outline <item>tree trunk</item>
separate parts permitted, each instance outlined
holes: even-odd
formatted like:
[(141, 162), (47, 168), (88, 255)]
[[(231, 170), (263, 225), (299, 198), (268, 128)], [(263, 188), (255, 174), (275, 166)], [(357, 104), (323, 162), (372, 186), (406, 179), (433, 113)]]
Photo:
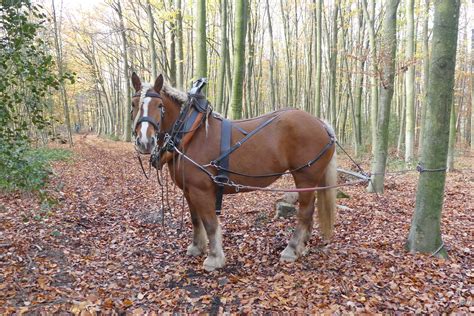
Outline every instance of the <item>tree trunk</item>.
[(321, 11), (322, 13), (323, 0), (314, 0), (316, 3), (315, 9), (316, 7), (316, 30), (315, 35), (316, 33), (315, 50), (314, 54), (315, 56), (316, 73), (315, 84), (315, 105), (314, 103), (315, 110), (315, 114), (317, 117), (321, 117), (321, 88), (322, 90), (321, 84), (322, 60), (321, 37), (322, 25), (321, 20), (322, 16)]
[(432, 54), (431, 59), (426, 124), (422, 142), (421, 163), (424, 168), (433, 172), (426, 171), (420, 173), (417, 190), (415, 210), (406, 246), (410, 252), (419, 252), (430, 253), (439, 257), (447, 257), (447, 253), (444, 247), (441, 235), (440, 225), (446, 175), (444, 169), (446, 165), (448, 145), (449, 127), (446, 117), (450, 114), (452, 104), (459, 14), (460, 0), (439, 0), (434, 3), (435, 10), (433, 28)]
[[(122, 56), (124, 65), (123, 74), (124, 78), (129, 78), (128, 48), (126, 33), (124, 22), (122, 9), (120, 0), (117, 0), (115, 8), (118, 14), (119, 18), (121, 32), (122, 44)], [(131, 141), (131, 114), (129, 110), (128, 112), (128, 107), (131, 103), (131, 95), (130, 80), (125, 80), (126, 85), (125, 92), (127, 100), (126, 104), (127, 108), (125, 111), (125, 119), (123, 123), (123, 140), (127, 142)]]
[(183, 65), (184, 61), (183, 44), (183, 27), (182, 22), (183, 18), (182, 15), (181, 0), (175, 0), (176, 18), (176, 40), (177, 44), (176, 57), (176, 84), (177, 88), (182, 89), (184, 88), (184, 76)]
[(425, 7), (424, 11), (425, 13), (422, 32), (423, 34), (423, 84), (422, 89), (423, 93), (422, 97), (421, 108), (420, 131), (419, 136), (418, 151), (419, 155), (421, 152), (421, 147), (422, 141), (424, 134), (424, 130), (426, 114), (426, 108), (428, 93), (429, 69), (429, 41), (428, 26), (429, 18), (430, 0), (425, 0)]
[(408, 68), (405, 80), (406, 94), (406, 103), (405, 146), (405, 162), (409, 163), (413, 161), (414, 157), (415, 129), (415, 88), (414, 90), (415, 81), (414, 46), (415, 41), (414, 38), (414, 0), (405, 0), (406, 8), (407, 27), (406, 50), (406, 60), (408, 64)]
[(270, 41), (270, 56), (269, 73), (270, 79), (268, 83), (268, 84), (270, 88), (270, 100), (272, 109), (275, 110), (277, 109), (276, 100), (275, 86), (274, 75), (275, 59), (275, 55), (273, 37), (273, 33), (271, 17), (270, 12), (269, 0), (266, 0), (266, 12), (268, 20), (269, 35)]
[[(156, 79), (158, 75), (157, 64), (157, 58), (156, 49), (154, 41), (155, 28), (154, 23), (155, 25), (151, 7), (150, 0), (147, 0), (147, 7), (146, 5), (149, 25), (149, 29), (148, 36), (150, 51), (150, 57), (152, 78), (150, 79), (154, 80)], [(127, 75), (126, 78), (128, 78)]]
[(329, 118), (333, 128), (336, 129), (337, 118), (336, 97), (336, 85), (337, 77), (336, 79), (337, 57), (338, 29), (337, 24), (338, 13), (340, 4), (340, 0), (335, 0), (333, 10), (333, 19), (332, 23), (333, 27), (331, 35), (330, 54), (330, 97), (329, 99), (330, 103), (328, 117)]
[(375, 150), (377, 138), (377, 132), (378, 100), (378, 87), (377, 78), (378, 74), (377, 59), (376, 36), (375, 29), (375, 0), (370, 0), (370, 9), (372, 16), (370, 16), (369, 11), (366, 0), (362, 0), (364, 16), (367, 22), (369, 34), (371, 65), (370, 83), (371, 89), (370, 99), (371, 137), (372, 152), (375, 157)]
[(206, 43), (207, 39), (206, 34), (206, 0), (196, 0), (196, 19), (195, 23), (196, 37), (194, 42), (196, 55), (196, 66), (194, 80), (202, 77), (207, 77), (207, 47)]
[(243, 82), (244, 77), (245, 65), (244, 56), (245, 58), (245, 38), (247, 21), (246, 23), (246, 0), (236, 0), (235, 15), (235, 36), (234, 59), (233, 81), (232, 90), (231, 108), (232, 112), (232, 119), (241, 119), (242, 117)]
[[(451, 107), (450, 116), (448, 144), (447, 170), (449, 172), (453, 171), (454, 169), (454, 154), (455, 150), (456, 134), (456, 117), (455, 106), (454, 101), (452, 105)], [(454, 100), (454, 96), (453, 99)]]
[(216, 104), (218, 112), (222, 113), (225, 108), (224, 104), (225, 86), (226, 61), (226, 56), (228, 48), (227, 29), (227, 4), (228, 0), (220, 0), (221, 37), (220, 56), (220, 63), (218, 72), (217, 93)]
[(390, 110), (394, 87), (394, 81), (397, 39), (396, 26), (398, 5), (400, 0), (385, 0), (386, 10), (383, 21), (383, 31), (381, 41), (381, 55), (382, 75), (381, 79), (382, 89), (380, 94), (380, 98), (377, 122), (376, 137), (374, 156), (372, 164), (372, 174), (371, 181), (368, 188), (369, 192), (373, 192), (382, 193), (384, 188), (384, 181), (388, 147), (389, 125)]
[[(55, 7), (55, 0), (52, 0), (52, 9), (54, 29), (54, 38), (56, 53), (56, 59), (58, 70), (59, 77), (62, 78), (64, 74), (62, 52), (62, 46), (60, 34), (61, 31), (59, 26), (58, 26)], [(60, 90), (61, 96), (63, 103), (64, 114), (65, 118), (65, 122), (68, 135), (68, 139), (70, 146), (73, 146), (73, 142), (72, 135), (69, 108), (66, 89), (64, 82), (61, 81), (60, 86)]]

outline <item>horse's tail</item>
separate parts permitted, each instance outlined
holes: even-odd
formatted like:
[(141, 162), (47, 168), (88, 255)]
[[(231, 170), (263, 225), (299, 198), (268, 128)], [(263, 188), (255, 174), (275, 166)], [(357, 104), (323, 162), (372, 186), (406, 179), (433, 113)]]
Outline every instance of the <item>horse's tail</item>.
[[(333, 232), (334, 227), (334, 223), (336, 215), (336, 188), (330, 188), (332, 189), (318, 190), (317, 193), (317, 197), (318, 217), (320, 230), (323, 237), (327, 240), (329, 240)], [(333, 155), (326, 169), (320, 186), (332, 186), (337, 184), (337, 173), (336, 152), (335, 150)]]

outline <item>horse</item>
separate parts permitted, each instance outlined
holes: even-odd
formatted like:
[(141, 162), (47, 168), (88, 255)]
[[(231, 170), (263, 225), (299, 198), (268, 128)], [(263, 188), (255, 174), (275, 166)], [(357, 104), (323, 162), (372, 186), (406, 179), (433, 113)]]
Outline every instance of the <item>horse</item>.
[[(142, 83), (135, 71), (130, 78), (135, 92), (132, 98), (132, 114), (135, 148), (141, 154), (151, 154), (158, 148), (162, 153), (155, 167), (159, 169), (167, 165), (174, 183), (182, 190), (189, 207), (193, 229), (193, 236), (185, 254), (192, 256), (200, 256), (208, 253), (202, 265), (206, 272), (225, 267), (225, 256), (222, 245), (221, 225), (215, 210), (216, 197), (221, 189), (223, 194), (235, 194), (269, 186), (285, 173), (291, 173), (297, 188), (312, 188), (318, 185), (327, 189), (317, 191), (318, 222), (321, 233), (325, 240), (329, 240), (333, 232), (336, 213), (336, 191), (333, 187), (337, 180), (335, 145), (334, 132), (328, 124), (304, 111), (296, 109), (279, 110), (255, 118), (230, 121), (230, 143), (238, 145), (228, 157), (227, 175), (227, 185), (216, 185), (219, 172), (218, 165), (210, 163), (222, 154), (220, 146), (223, 139), (222, 133), (224, 121), (223, 117), (209, 109), (201, 115), (200, 123), (192, 126), (179, 145), (166, 149), (170, 134), (183, 116), (183, 112), (188, 106), (191, 96), (165, 83), (162, 75), (158, 76), (154, 83)], [(279, 260), (293, 262), (305, 253), (305, 245), (309, 239), (312, 231), (315, 199), (315, 190), (301, 190), (298, 199), (297, 225), (285, 249), (281, 253)], [(248, 138), (249, 132), (259, 130)], [(228, 184), (240, 184), (239, 188)]]

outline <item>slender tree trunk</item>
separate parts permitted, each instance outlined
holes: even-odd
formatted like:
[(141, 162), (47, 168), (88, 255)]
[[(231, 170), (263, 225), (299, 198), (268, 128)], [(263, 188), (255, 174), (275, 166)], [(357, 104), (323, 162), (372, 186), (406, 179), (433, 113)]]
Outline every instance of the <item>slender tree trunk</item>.
[(195, 47), (196, 57), (196, 62), (195, 79), (203, 77), (207, 77), (207, 47), (206, 40), (207, 42), (206, 31), (206, 0), (196, 0), (196, 13), (195, 11), (196, 19), (195, 23), (196, 37), (194, 43)]
[[(151, 7), (150, 0), (147, 0), (147, 12), (149, 27), (148, 37), (150, 50), (150, 58), (152, 73), (152, 80), (156, 79), (158, 75), (157, 64), (157, 57), (155, 44), (154, 39), (155, 29), (154, 20)], [(126, 78), (128, 78), (127, 75)]]
[(406, 118), (405, 141), (405, 162), (409, 163), (413, 161), (414, 157), (415, 129), (415, 75), (414, 52), (415, 37), (414, 30), (414, 0), (405, 0), (406, 8), (407, 27), (406, 50), (406, 59), (408, 64), (408, 68), (405, 80), (406, 92)]
[(471, 116), (470, 135), (470, 142), (471, 152), (474, 152), (474, 56), (474, 52), (472, 53), (473, 55), (471, 65), (471, 69), (473, 69), (471, 73)]
[[(54, 39), (56, 51), (56, 59), (58, 70), (59, 77), (63, 77), (64, 74), (62, 52), (62, 46), (60, 34), (61, 30), (59, 25), (58, 25), (55, 6), (55, 0), (51, 0), (52, 4), (54, 31)], [(60, 84), (60, 90), (61, 96), (63, 103), (64, 114), (65, 118), (65, 122), (68, 135), (68, 139), (70, 146), (73, 146), (72, 132), (71, 129), (70, 117), (68, 101), (66, 87), (62, 81)], [(61, 5), (62, 7), (62, 0)]]
[(426, 118), (426, 109), (428, 93), (429, 69), (429, 43), (428, 24), (429, 20), (430, 0), (425, 0), (424, 3), (425, 3), (424, 8), (425, 13), (422, 32), (423, 34), (423, 86), (422, 90), (423, 92), (421, 106), (421, 120), (419, 138), (418, 151), (419, 155), (421, 152), (421, 148), (422, 140), (424, 135), (424, 131)]
[(245, 59), (245, 38), (247, 21), (246, 23), (246, 0), (236, 0), (235, 15), (235, 37), (234, 60), (233, 82), (232, 89), (232, 97), (231, 101), (232, 117), (234, 119), (241, 119), (242, 117), (243, 82), (244, 78), (245, 64), (244, 57)]
[(226, 63), (226, 56), (228, 48), (227, 29), (227, 4), (228, 0), (220, 0), (220, 8), (221, 30), (221, 35), (220, 58), (220, 62), (218, 74), (217, 91), (216, 105), (217, 105), (218, 112), (222, 113), (225, 108), (224, 102), (225, 88), (225, 76), (227, 64)]
[[(121, 4), (121, 0), (117, 0), (115, 8), (118, 14), (119, 18), (121, 32), (122, 46), (122, 56), (124, 65), (123, 74), (124, 78), (129, 78), (128, 46), (125, 26), (124, 23), (123, 14)], [(125, 119), (123, 123), (123, 140), (129, 142), (131, 139), (131, 114), (128, 108), (125, 111)], [(125, 92), (127, 100), (127, 107), (131, 104), (131, 95), (130, 80), (125, 80), (126, 85)]]
[[(375, 29), (375, 21), (374, 23), (375, 15), (375, 0), (370, 0), (370, 8), (367, 7), (367, 0), (362, 0), (364, 16), (367, 22), (369, 34), (371, 64), (370, 87), (371, 85), (370, 104), (371, 132), (372, 152), (375, 156), (375, 150), (377, 138), (377, 132), (378, 100), (378, 82), (377, 78), (378, 74), (377, 59), (376, 36)], [(369, 13), (369, 8), (372, 15), (371, 17)]]
[(176, 40), (177, 44), (176, 57), (176, 68), (177, 66), (176, 75), (176, 84), (177, 88), (182, 89), (184, 88), (183, 83), (184, 85), (184, 76), (183, 65), (184, 61), (183, 42), (183, 27), (182, 20), (183, 22), (181, 0), (175, 0), (176, 18)]
[(382, 78), (381, 77), (382, 89), (380, 95), (380, 100), (378, 113), (374, 159), (372, 163), (372, 174), (371, 181), (368, 188), (369, 192), (373, 192), (382, 193), (384, 188), (384, 181), (386, 164), (388, 149), (389, 124), (390, 110), (394, 87), (395, 63), (396, 58), (397, 36), (397, 29), (396, 25), (397, 17), (397, 11), (400, 0), (385, 0), (386, 10), (383, 21), (383, 28), (381, 50)]
[(336, 129), (337, 117), (336, 87), (337, 77), (336, 79), (337, 73), (336, 69), (337, 67), (337, 56), (338, 32), (337, 21), (339, 8), (340, 4), (340, 0), (335, 0), (333, 8), (333, 19), (332, 23), (333, 27), (331, 35), (330, 54), (330, 99), (330, 106), (328, 116), (330, 119), (333, 128)]
[(272, 109), (275, 110), (277, 109), (276, 100), (275, 86), (274, 75), (275, 59), (275, 55), (273, 37), (273, 33), (271, 17), (270, 12), (269, 0), (266, 0), (266, 11), (268, 22), (269, 33), (270, 43), (270, 58), (269, 73), (270, 79), (268, 83), (268, 84), (270, 88), (270, 100)]
[[(447, 167), (447, 172), (452, 172), (454, 169), (454, 155), (455, 151), (456, 135), (456, 117), (455, 106), (454, 102), (451, 106), (450, 117), (449, 129), (448, 146)], [(453, 101), (454, 101), (454, 97), (453, 96)]]
[(433, 28), (432, 54), (431, 58), (427, 113), (424, 137), (422, 145), (421, 162), (422, 166), (429, 170), (440, 170), (431, 172), (420, 172), (416, 197), (416, 205), (406, 246), (410, 252), (421, 252), (430, 253), (439, 257), (447, 257), (447, 253), (443, 245), (440, 226), (446, 176), (444, 169), (446, 165), (448, 145), (448, 133), (449, 127), (446, 119), (451, 111), (453, 96), (454, 78), (459, 14), (460, 0), (439, 0), (433, 3), (435, 10)]
[(314, 103), (315, 110), (315, 114), (317, 117), (321, 117), (321, 84), (322, 62), (322, 51), (321, 47), (322, 39), (321, 41), (322, 25), (321, 21), (322, 17), (322, 12), (323, 0), (314, 0), (316, 3), (315, 10), (316, 8), (316, 30), (315, 35), (316, 33), (315, 50), (314, 54), (315, 56), (316, 73), (315, 84), (315, 105)]

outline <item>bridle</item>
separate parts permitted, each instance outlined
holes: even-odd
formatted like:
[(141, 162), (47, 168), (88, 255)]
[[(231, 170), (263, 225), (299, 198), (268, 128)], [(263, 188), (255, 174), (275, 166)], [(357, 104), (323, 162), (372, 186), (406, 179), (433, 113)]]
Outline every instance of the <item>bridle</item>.
[[(135, 124), (132, 132), (133, 136), (137, 136), (136, 132), (136, 128), (140, 123), (147, 122), (153, 126), (157, 140), (163, 134), (160, 129), (160, 123), (156, 122), (156, 121), (153, 117), (149, 116), (142, 116)], [(157, 98), (161, 100), (162, 100), (162, 98), (160, 94), (155, 92), (151, 92), (147, 91), (144, 97)], [(160, 122), (162, 122), (164, 118), (164, 110), (163, 106), (160, 106)], [(141, 93), (137, 92), (131, 97), (141, 97)], [(133, 112), (133, 107), (132, 110)]]
[[(165, 111), (163, 105), (159, 105), (160, 113), (160, 123), (156, 122), (154, 118), (150, 116), (143, 116), (137, 120), (133, 127), (132, 134), (135, 138), (137, 135), (136, 130), (137, 126), (141, 123), (146, 122), (152, 125), (154, 129), (157, 144), (155, 145), (155, 149), (159, 140), (166, 134), (161, 131), (161, 124), (160, 124), (163, 120), (165, 115)], [(153, 98), (157, 98), (163, 100), (160, 94), (155, 92), (151, 92), (147, 91), (143, 98), (148, 97)], [(140, 155), (137, 150), (137, 158), (140, 164), (143, 173), (146, 179), (150, 179), (146, 172)], [(142, 97), (142, 94), (140, 92), (136, 92), (132, 97)], [(131, 118), (132, 122), (134, 119), (132, 116)], [(151, 163), (149, 172), (150, 174), (151, 168)], [(133, 112), (133, 107), (130, 111)], [(140, 105), (141, 107), (143, 100)]]

